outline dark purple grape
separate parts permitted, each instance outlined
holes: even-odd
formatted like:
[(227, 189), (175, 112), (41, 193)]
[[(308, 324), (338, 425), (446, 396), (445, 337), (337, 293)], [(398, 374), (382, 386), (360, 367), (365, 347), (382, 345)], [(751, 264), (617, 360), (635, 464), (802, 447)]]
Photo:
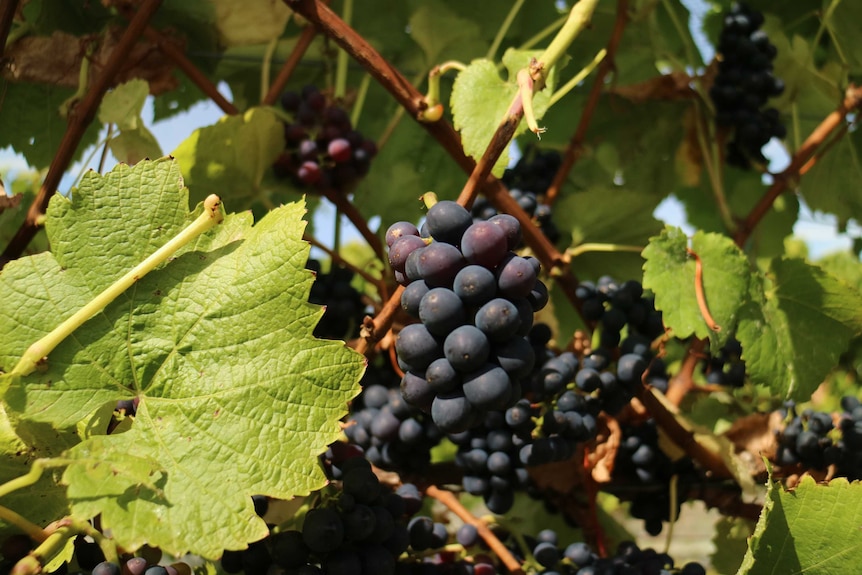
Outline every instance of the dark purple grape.
[(505, 409), (510, 403), (512, 392), (512, 385), (508, 375), (502, 367), (491, 364), (487, 364), (481, 368), (464, 376), (463, 391), (472, 406), (483, 411)]
[(531, 263), (524, 258), (511, 254), (502, 261), (495, 272), (498, 288), (501, 294), (506, 297), (512, 299), (528, 297), (535, 285), (536, 281), (536, 273)]
[(309, 554), (309, 550), (303, 541), (302, 533), (295, 530), (278, 532), (270, 536), (271, 557), (273, 562), (280, 567), (287, 569), (299, 567), (307, 562)]
[(459, 389), (439, 394), (434, 398), (431, 407), (431, 415), (434, 422), (441, 430), (447, 433), (457, 433), (468, 429), (474, 422), (474, 413), (470, 403)]
[(343, 138), (337, 138), (332, 140), (328, 143), (327, 150), (328, 155), (337, 163), (344, 163), (351, 159), (352, 155), (352, 150), (350, 142)]
[[(127, 571), (131, 575), (143, 575), (147, 565), (147, 560), (142, 557), (134, 557), (126, 561), (124, 571)], [(231, 572), (237, 572), (241, 570), (242, 566), (241, 562), (242, 558), (242, 554), (238, 552), (234, 552), (238, 556), (239, 562), (239, 568), (234, 571), (228, 571)], [(224, 555), (228, 555), (228, 551), (225, 552), (222, 558), (222, 565), (225, 566), (225, 559)], [(233, 557), (229, 557), (229, 559), (233, 559)], [(227, 567), (224, 568), (227, 572)]]
[(419, 273), (430, 287), (451, 287), (458, 272), (466, 265), (461, 253), (456, 247), (447, 243), (433, 242), (419, 253), (417, 265)]
[(407, 285), (402, 293), (401, 300), (401, 306), (408, 314), (419, 319), (419, 308), (422, 298), (427, 294), (430, 289), (426, 283), (422, 280), (416, 280)]
[(496, 293), (496, 279), (491, 271), (484, 267), (477, 265), (468, 265), (459, 271), (454, 280), (453, 285), (453, 291), (461, 298), (465, 305), (476, 306), (483, 304), (495, 297)]
[(461, 382), (461, 377), (448, 360), (444, 358), (440, 358), (433, 361), (428, 367), (425, 373), (425, 378), (429, 386), (437, 393), (442, 393), (453, 390), (460, 386)]
[(507, 246), (509, 250), (513, 250), (518, 247), (522, 240), (521, 228), (520, 223), (516, 218), (508, 214), (498, 214), (488, 219), (489, 222), (501, 227), (507, 239)]
[(480, 222), (473, 223), (465, 232), (461, 241), (461, 245), (464, 257), (469, 263), (483, 266), (489, 269), (494, 269), (508, 252), (507, 238), (502, 228), (490, 222)]
[(93, 567), (92, 571), (92, 575), (121, 575), (122, 570), (118, 564), (106, 561), (103, 561)]
[(428, 210), (426, 221), (430, 234), (435, 240), (459, 246), (462, 235), (473, 223), (471, 214), (462, 206), (452, 201), (445, 200), (438, 202)]
[(303, 541), (314, 553), (327, 553), (336, 550), (342, 543), (344, 539), (344, 526), (337, 512), (330, 508), (314, 508), (307, 513), (304, 520), (302, 529)]
[(407, 235), (399, 238), (391, 245), (389, 252), (389, 260), (390, 264), (396, 271), (405, 272), (405, 267), (408, 256), (416, 250), (426, 246), (424, 240), (417, 236), (411, 235)]
[(479, 542), (479, 536), (477, 528), (470, 524), (466, 523), (460, 527), (456, 533), (456, 541), (465, 547), (471, 547), (475, 545)]
[(312, 185), (320, 181), (322, 173), (321, 172), (320, 167), (316, 162), (310, 161), (304, 161), (297, 172), (297, 176), (301, 182), (307, 185)]
[(445, 339), (443, 349), (445, 356), (456, 370), (463, 373), (469, 373), (484, 365), (490, 354), (490, 344), (485, 334), (475, 326), (465, 325), (454, 329)]
[(396, 348), (399, 358), (413, 369), (420, 370), (425, 370), (432, 361), (442, 355), (439, 343), (423, 324), (411, 324), (403, 328), (399, 333), (396, 339)]
[(388, 228), (385, 237), (387, 247), (391, 247), (396, 240), (404, 236), (419, 236), (419, 232), (415, 225), (409, 222), (401, 221), (393, 224)]
[(459, 326), (465, 323), (466, 317), (463, 305), (459, 297), (451, 290), (444, 288), (433, 288), (424, 295), (419, 305), (419, 317), (430, 333), (440, 336), (445, 336)]
[(503, 343), (511, 339), (518, 331), (521, 325), (521, 319), (517, 307), (508, 300), (501, 298), (495, 298), (483, 305), (476, 313), (474, 322), (477, 328), (484, 332), (491, 342)]

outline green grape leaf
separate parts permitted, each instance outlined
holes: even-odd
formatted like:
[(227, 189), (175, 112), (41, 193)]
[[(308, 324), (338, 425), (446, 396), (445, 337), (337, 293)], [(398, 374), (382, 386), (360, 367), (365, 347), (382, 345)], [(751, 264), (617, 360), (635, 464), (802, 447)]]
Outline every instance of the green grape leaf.
[(842, 226), (850, 219), (862, 220), (862, 198), (858, 192), (857, 186), (862, 176), (862, 133), (857, 129), (842, 136), (827, 154), (823, 154), (800, 182), (800, 189), (807, 203), (812, 210), (820, 210), (836, 215)]
[(794, 490), (787, 490), (771, 479), (768, 484), (766, 502), (737, 575), (769, 575), (777, 573), (816, 575), (840, 575), (857, 572), (862, 548), (862, 484), (841, 478), (833, 480), (827, 485), (819, 485), (809, 476), (804, 476)]
[[(659, 198), (620, 187), (616, 188), (598, 186), (592, 189), (567, 194), (561, 197), (554, 209), (554, 222), (560, 229), (571, 230), (571, 247), (576, 248), (584, 243), (615, 244), (633, 248), (646, 246), (649, 238), (662, 232), (662, 224), (651, 215), (659, 202)], [(573, 257), (572, 266), (579, 278), (594, 279), (611, 272), (616, 277), (636, 278), (640, 277), (643, 260), (638, 252), (617, 251), (613, 252), (602, 251), (586, 252)]]
[[(0, 90), (4, 94), (0, 106), (0, 148), (10, 146), (17, 152), (23, 155), (31, 166), (40, 169), (49, 166), (59, 146), (67, 127), (66, 120), (59, 114), (59, 108), (64, 101), (74, 93), (73, 89), (38, 84), (9, 82), (0, 80)], [(73, 157), (73, 161), (80, 159), (83, 150), (97, 141), (100, 125), (96, 122), (91, 122), (84, 133)]]
[[(0, 403), (0, 485), (30, 472), (32, 462), (36, 459), (56, 457), (66, 448), (77, 443), (77, 438), (73, 432), (66, 430), (59, 433), (48, 425), (28, 423), (23, 424), (16, 430), (14, 421), (10, 419), (4, 406)], [(0, 504), (21, 514), (33, 523), (44, 526), (57, 519), (68, 514), (69, 505), (64, 488), (59, 483), (59, 473), (52, 469), (44, 471), (39, 481), (25, 489), (14, 491), (0, 499)], [(20, 533), (20, 528), (0, 520), (0, 538), (11, 533)]]
[(702, 285), (709, 313), (721, 329), (715, 332), (708, 327), (697, 301), (695, 285), (695, 258), (687, 253), (688, 238), (681, 229), (668, 226), (661, 235), (653, 238), (643, 252), (645, 260), (643, 285), (654, 292), (656, 308), (662, 312), (665, 325), (673, 329), (674, 336), (683, 339), (693, 335), (702, 338), (709, 338), (713, 346), (720, 347), (734, 331), (740, 306), (747, 299), (750, 273), (749, 263), (743, 254), (728, 237), (718, 234), (697, 232), (692, 239), (692, 250), (699, 256), (702, 263)]
[(768, 385), (774, 394), (798, 401), (807, 401), (829, 372), (837, 363), (839, 357), (846, 349), (851, 338), (862, 333), (862, 294), (822, 269), (797, 259), (776, 259), (772, 261), (765, 278), (752, 277), (750, 297), (740, 310), (737, 337), (742, 345), (747, 372), (752, 381)]
[[(485, 50), (488, 44), (479, 39), (479, 24), (463, 18), (439, 0), (423, 1), (412, 14), (409, 21), (410, 37), (424, 50), (426, 67), (430, 67), (446, 60), (466, 59)], [(446, 34), (441, 34), (440, 30), (445, 30)]]
[[(518, 71), (528, 67), (531, 58), (540, 56), (542, 51), (523, 51), (508, 49), (502, 58), (508, 70), (508, 80), (503, 80), (492, 61), (485, 59), (474, 59), (467, 68), (458, 74), (453, 87), (450, 103), (455, 128), (460, 132), (465, 153), (478, 161), (484, 152), (497, 128), (504, 118), (518, 90), (516, 76)], [(559, 64), (551, 69), (545, 89), (534, 95), (533, 106), (537, 120), (541, 119), (548, 107), (549, 100), (555, 86)], [(509, 162), (508, 149), (501, 154), (492, 171), (494, 175), (501, 176)], [(515, 136), (526, 131), (526, 123), (523, 118), (516, 131)]]
[(120, 162), (128, 164), (134, 164), (144, 159), (155, 159), (162, 156), (161, 148), (153, 134), (146, 127), (142, 126), (139, 129), (122, 131), (118, 136), (111, 139), (109, 146), (112, 153), (116, 159)]
[(722, 517), (715, 523), (715, 533), (712, 541), (715, 551), (710, 557), (710, 561), (718, 573), (725, 574), (735, 573), (740, 566), (748, 545), (747, 541), (754, 528), (754, 522), (745, 519), (730, 517)]
[(225, 46), (230, 46), (254, 44), (263, 44), (280, 37), (292, 13), (286, 4), (269, 0), (249, 0), (239, 3), (232, 0), (212, 0), (215, 7), (216, 25), (221, 43)]
[[(137, 413), (129, 431), (109, 435), (92, 433), (63, 456), (73, 460), (63, 475), (74, 516), (88, 519), (98, 514), (120, 544), (132, 550), (146, 542), (175, 555), (189, 551), (211, 558), (265, 536), (268, 528), (255, 514), (250, 496), (259, 493), (282, 499), (305, 494), (326, 484), (316, 458), (340, 433), (338, 421), (346, 412), (347, 403), (357, 392), (365, 360), (339, 342), (313, 339), (312, 332), (323, 310), (306, 302), (313, 278), (304, 267), (310, 247), (302, 241), (304, 205), (297, 203), (275, 208), (253, 226), (251, 213), (233, 214), (142, 279), (58, 345), (40, 369), (11, 386), (5, 398), (23, 421), (53, 424), (57, 429), (72, 428), (120, 399), (138, 399)], [(196, 214), (188, 214), (188, 198), (176, 161), (165, 159), (129, 167), (121, 165), (105, 177), (90, 172), (70, 200), (57, 194), (50, 202), (46, 226), (54, 251), (10, 262), (0, 275), (0, 289), (9, 294), (0, 301), (0, 365), (7, 371), (29, 342), (39, 339), (186, 225)]]
[(149, 94), (149, 84), (143, 79), (134, 79), (117, 86), (104, 96), (98, 110), (99, 121), (106, 124), (111, 123), (116, 124), (121, 131), (138, 129), (143, 123), (141, 112)]
[(858, 40), (862, 32), (862, 4), (855, 2), (849, 2), (838, 0), (823, 0), (823, 22), (826, 26), (841, 61), (850, 67), (850, 72), (854, 74), (862, 73), (862, 48)]
[(283, 124), (272, 112), (262, 108), (255, 108), (241, 115), (223, 117), (214, 125), (195, 130), (171, 155), (179, 162), (187, 184), (192, 188), (192, 203), (201, 201), (211, 194), (217, 194), (230, 205), (246, 208), (262, 191), (261, 186), (266, 172), (284, 148)]

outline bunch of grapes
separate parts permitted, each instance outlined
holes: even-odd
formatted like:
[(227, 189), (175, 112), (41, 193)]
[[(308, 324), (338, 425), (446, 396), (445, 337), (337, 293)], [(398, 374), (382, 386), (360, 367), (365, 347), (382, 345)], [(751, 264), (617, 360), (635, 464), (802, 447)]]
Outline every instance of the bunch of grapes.
[(300, 529), (279, 531), (241, 551), (225, 551), (221, 559), (222, 569), (228, 573), (265, 573), (274, 565), (290, 574), (351, 575), (395, 575), (397, 558), (407, 550), (411, 540), (407, 520), (420, 509), (422, 498), (415, 486), (406, 483), (393, 493), (379, 482), (368, 461), (361, 457), (350, 457), (342, 461), (337, 461), (342, 490), (336, 497), (310, 509), (305, 515)]
[(742, 353), (742, 346), (738, 340), (731, 338), (720, 350), (718, 355), (709, 357), (706, 361), (705, 373), (707, 382), (712, 384), (723, 385), (734, 387), (742, 387), (745, 382), (745, 361), (741, 359)]
[(377, 149), (374, 142), (363, 137), (361, 133), (353, 129), (349, 116), (342, 108), (328, 103), (326, 98), (315, 86), (305, 86), (300, 93), (289, 91), (282, 94), (281, 103), (284, 110), (293, 117), (293, 122), (285, 124), (284, 132), (286, 147), (274, 164), (276, 177), (289, 178), (298, 186), (349, 192), (369, 171), (371, 159), (376, 155)]
[(777, 463), (782, 466), (801, 465), (806, 468), (822, 470), (831, 465), (835, 466), (836, 476), (846, 477), (852, 480), (862, 479), (862, 406), (855, 396), (846, 396), (841, 400), (842, 412), (838, 417), (837, 431), (831, 414), (807, 409), (796, 415), (793, 403), (780, 413), (790, 420), (778, 437), (779, 447), (776, 459)]
[(765, 32), (759, 29), (764, 20), (762, 13), (749, 9), (744, 3), (734, 4), (725, 18), (717, 49), (721, 55), (714, 84), (710, 90), (710, 96), (716, 108), (716, 120), (719, 125), (735, 128), (733, 138), (728, 144), (727, 163), (744, 169), (749, 168), (751, 159), (761, 164), (767, 161), (760, 149), (773, 137), (781, 139), (786, 136), (786, 130), (780, 121), (778, 111), (773, 108), (764, 108), (769, 98), (779, 96), (784, 90), (784, 82), (773, 75), (772, 62), (776, 55), (776, 48), (770, 42)]
[[(514, 167), (506, 170), (502, 178), (503, 183), (509, 188), (510, 195), (529, 216), (534, 219), (551, 243), (556, 243), (562, 235), (551, 219), (552, 211), (550, 205), (542, 203), (541, 199), (551, 184), (561, 162), (560, 153), (553, 151), (542, 152), (530, 147)], [(498, 213), (486, 198), (480, 197), (474, 202), (471, 212), (475, 221), (487, 221)]]
[(655, 309), (654, 298), (645, 296), (642, 284), (632, 279), (621, 284), (609, 276), (602, 276), (595, 284), (591, 282), (581, 282), (576, 291), (577, 297), (583, 301), (582, 313), (585, 320), (597, 322), (600, 329), (600, 347), (612, 349), (620, 345), (622, 329), (626, 327), (631, 346), (637, 342), (648, 347), (654, 339), (664, 334), (664, 326), (660, 312)]
[(422, 322), (405, 326), (397, 336), (396, 347), (400, 367), (405, 372), (401, 386), (403, 396), (410, 404), (430, 412), (434, 423), (444, 432), (457, 433), (481, 422), (486, 412), (504, 410), (522, 397), (521, 380), (530, 374), (535, 360), (532, 347), (526, 336), (533, 325), (533, 314), (548, 303), (548, 289), (538, 278), (539, 262), (531, 257), (521, 257), (510, 251), (520, 242), (521, 232), (519, 222), (512, 216), (500, 214), (487, 221), (474, 223), (468, 211), (453, 201), (440, 201), (428, 210), (426, 222), (429, 238), (422, 238), (414, 225), (406, 222), (394, 223), (386, 233), (390, 261), (399, 283), (406, 286), (401, 302), (406, 312)]
[(350, 284), (355, 274), (351, 270), (333, 265), (329, 273), (322, 273), (320, 262), (310, 259), (305, 266), (316, 273), (316, 277), (309, 294), (309, 302), (325, 306), (325, 310), (313, 333), (315, 337), (331, 339), (350, 339), (358, 336), (361, 325), (367, 311), (360, 292)]
[(657, 535), (662, 532), (663, 522), (670, 520), (670, 508), (671, 502), (670, 481), (673, 476), (677, 476), (678, 480), (676, 516), (678, 516), (689, 483), (698, 479), (691, 460), (684, 458), (674, 462), (660, 449), (657, 426), (654, 420), (650, 419), (640, 424), (622, 426), (623, 439), (615, 458), (614, 469), (614, 482), (619, 486), (631, 487), (633, 494), (630, 498), (624, 491), (619, 494), (621, 499), (630, 499), (632, 503), (630, 512), (633, 517), (643, 520), (646, 531), (652, 535)]
[(350, 443), (363, 448), (366, 458), (375, 465), (384, 469), (411, 472), (422, 472), (430, 462), (430, 452), (442, 439), (443, 435), (427, 414), (407, 404), (397, 387), (389, 387), (379, 384), (366, 385), (360, 396), (353, 402), (345, 433)]

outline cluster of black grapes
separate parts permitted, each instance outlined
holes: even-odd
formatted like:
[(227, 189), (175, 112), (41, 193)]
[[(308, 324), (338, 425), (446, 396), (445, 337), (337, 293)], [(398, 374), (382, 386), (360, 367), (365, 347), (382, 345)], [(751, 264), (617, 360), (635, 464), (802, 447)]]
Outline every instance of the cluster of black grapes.
[[(430, 462), (430, 450), (440, 442), (444, 435), (431, 420), (428, 414), (408, 405), (402, 396), (398, 387), (400, 380), (390, 368), (388, 374), (377, 383), (363, 385), (363, 391), (351, 406), (351, 413), (344, 431), (350, 443), (363, 448), (366, 459), (380, 468), (405, 472), (422, 472)], [(363, 380), (373, 379), (374, 375), (367, 372)], [(388, 385), (391, 378), (395, 378), (394, 385)]]
[[(837, 432), (836, 434), (832, 414), (805, 409), (800, 415), (796, 413), (795, 406), (791, 403), (780, 413), (789, 420), (778, 438), (779, 446), (776, 459), (777, 463), (782, 466), (801, 465), (806, 468), (823, 470), (830, 465), (835, 465), (837, 476), (847, 477), (852, 480), (862, 479), (862, 406), (855, 396), (845, 396), (841, 401), (842, 412), (838, 418)], [(839, 434), (840, 438), (832, 439)]]
[(426, 226), (429, 238), (422, 238), (414, 225), (407, 222), (394, 223), (386, 233), (390, 261), (399, 283), (406, 286), (400, 301), (406, 312), (422, 322), (405, 326), (397, 335), (396, 344), (399, 365), (405, 373), (401, 385), (402, 394), (409, 404), (430, 412), (435, 424), (444, 432), (457, 433), (480, 423), (487, 412), (506, 409), (522, 397), (521, 380), (530, 374), (535, 360), (527, 335), (533, 325), (533, 314), (548, 303), (548, 289), (538, 278), (539, 263), (535, 258), (518, 256), (511, 251), (520, 242), (521, 232), (519, 222), (512, 216), (499, 214), (487, 221), (474, 222), (469, 212), (455, 202), (441, 200), (427, 211)]
[(670, 521), (670, 510), (671, 502), (670, 481), (673, 476), (677, 476), (677, 484), (676, 517), (685, 499), (689, 484), (697, 478), (696, 471), (690, 459), (684, 458), (674, 462), (660, 449), (657, 424), (651, 419), (639, 424), (622, 426), (623, 439), (615, 457), (614, 470), (614, 484), (622, 489), (618, 494), (622, 500), (632, 500), (630, 512), (633, 517), (643, 520), (645, 529), (650, 535), (657, 535), (662, 532), (663, 522)]
[(613, 557), (601, 558), (586, 543), (580, 542), (571, 543), (564, 548), (559, 546), (557, 533), (549, 529), (540, 531), (534, 540), (530, 540), (533, 558), (544, 568), (543, 575), (696, 575), (706, 575), (705, 567), (696, 562), (690, 562), (681, 567), (676, 567), (673, 558), (666, 553), (660, 553), (650, 548), (641, 550), (633, 541), (624, 541), (619, 544)]
[[(510, 195), (529, 216), (534, 219), (551, 243), (556, 243), (562, 235), (551, 219), (552, 213), (551, 206), (542, 202), (542, 197), (550, 186), (561, 163), (560, 154), (555, 151), (540, 151), (532, 147), (527, 150), (514, 167), (506, 170), (502, 178), (503, 183), (509, 188)], [(471, 212), (476, 221), (487, 221), (498, 213), (486, 198), (480, 197), (474, 202)]]
[(644, 346), (648, 348), (652, 341), (665, 333), (661, 313), (655, 309), (654, 298), (645, 296), (643, 288), (640, 282), (633, 280), (620, 283), (609, 276), (603, 276), (595, 283), (581, 281), (575, 293), (582, 302), (582, 314), (585, 320), (596, 322), (601, 331), (600, 336), (600, 348), (613, 349), (620, 345), (623, 328), (627, 328), (628, 342), (634, 352)]
[(329, 105), (325, 96), (315, 87), (310, 85), (304, 87), (300, 93), (289, 91), (282, 94), (281, 103), (284, 110), (293, 117), (293, 122), (285, 124), (284, 130), (286, 149), (275, 162), (274, 169), (277, 177), (292, 179), (296, 185), (349, 192), (359, 179), (368, 173), (371, 160), (377, 153), (376, 143), (364, 138), (361, 133), (353, 129), (350, 119), (345, 110), (335, 105)]
[(705, 370), (707, 383), (736, 387), (742, 387), (745, 382), (745, 361), (741, 359), (742, 353), (742, 346), (738, 340), (731, 338), (720, 350), (718, 356), (711, 356), (705, 360)]
[(329, 273), (322, 273), (320, 262), (311, 258), (306, 265), (307, 269), (314, 271), (316, 276), (309, 294), (309, 302), (325, 306), (325, 310), (313, 333), (315, 337), (331, 339), (348, 339), (357, 337), (367, 310), (361, 294), (357, 289), (350, 284), (355, 274), (352, 270), (334, 265)]
[(735, 128), (733, 139), (727, 145), (727, 163), (742, 168), (749, 168), (751, 160), (761, 164), (767, 161), (760, 149), (773, 137), (785, 138), (786, 131), (775, 108), (764, 108), (769, 98), (780, 95), (784, 89), (784, 82), (773, 75), (773, 61), (776, 55), (776, 48), (770, 42), (766, 33), (759, 29), (764, 20), (763, 15), (741, 3), (734, 5), (724, 19), (724, 25), (719, 39), (718, 50), (721, 55), (714, 84), (710, 90), (710, 96), (716, 108), (716, 121), (719, 125)]
[(419, 510), (423, 498), (414, 485), (404, 484), (394, 493), (380, 483), (367, 460), (357, 455), (342, 460), (330, 462), (330, 472), (335, 468), (334, 476), (340, 477), (342, 489), (336, 497), (307, 511), (300, 530), (288, 530), (273, 532), (265, 539), (251, 544), (244, 551), (225, 551), (221, 559), (222, 569), (228, 573), (265, 573), (274, 565), (284, 570), (287, 575), (395, 575), (397, 558), (407, 550), (410, 542), (407, 520)]

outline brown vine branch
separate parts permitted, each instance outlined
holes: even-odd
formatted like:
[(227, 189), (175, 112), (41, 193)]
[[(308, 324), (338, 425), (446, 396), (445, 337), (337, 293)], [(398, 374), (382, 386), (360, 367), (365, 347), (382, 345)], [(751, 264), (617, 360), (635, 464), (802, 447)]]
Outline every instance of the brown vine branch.
[(393, 293), (381, 310), (373, 319), (366, 317), (366, 321), (363, 323), (362, 336), (356, 347), (356, 351), (364, 355), (368, 350), (371, 347), (383, 338), (389, 330), (396, 314), (401, 308), (400, 304), (401, 296), (404, 290), (404, 286), (399, 286)]
[(519, 125), (524, 113), (523, 100), (519, 92), (514, 98), (504, 118), (498, 126), (482, 156), (473, 169), (457, 200), (459, 204), (469, 210), (472, 206), (481, 183), (487, 179), (500, 156), (508, 147)]
[(260, 104), (272, 106), (276, 102), (296, 67), (312, 42), (317, 32), (316, 28), (311, 25), (307, 25), (298, 39), (290, 55), (283, 65), (275, 79), (270, 86), (269, 90), (262, 100)]
[(5, 52), (5, 46), (18, 6), (20, 0), (6, 0), (0, 7), (0, 58), (1, 60)]
[(215, 84), (177, 48), (168, 36), (148, 26), (144, 32), (145, 37), (155, 43), (163, 54), (169, 58), (185, 75), (227, 115), (235, 115), (239, 113), (238, 109), (219, 92)]
[(670, 381), (665, 396), (668, 401), (673, 404), (679, 406), (686, 394), (695, 388), (693, 379), (693, 375), (698, 363), (702, 359), (708, 340), (704, 339), (695, 338), (689, 346), (685, 357), (678, 373)]
[(342, 266), (352, 271), (363, 278), (367, 282), (375, 286), (385, 300), (387, 292), (386, 286), (382, 280), (373, 276), (363, 269), (354, 265), (341, 257), (337, 252), (332, 250), (320, 242), (315, 238), (309, 234), (303, 234), (303, 240), (308, 242), (313, 246), (319, 249), (328, 255), (334, 263)]
[(545, 201), (549, 204), (553, 204), (568, 177), (569, 173), (583, 152), (583, 145), (588, 129), (604, 87), (607, 76), (615, 67), (614, 59), (624, 31), (628, 21), (628, 0), (618, 0), (616, 17), (614, 27), (606, 48), (607, 52), (599, 67), (585, 104), (576, 130), (562, 155), (561, 164), (546, 194)]
[(803, 167), (816, 157), (821, 150), (821, 146), (833, 132), (839, 129), (845, 124), (847, 115), (862, 106), (862, 87), (851, 85), (846, 91), (844, 99), (838, 108), (827, 116), (812, 132), (792, 157), (791, 161), (785, 170), (775, 176), (774, 182), (740, 225), (734, 238), (736, 244), (742, 247), (758, 224), (769, 211), (776, 199), (790, 187), (800, 175)]
[(482, 521), (477, 518), (464, 507), (453, 493), (431, 485), (426, 488), (425, 493), (443, 504), (464, 522), (474, 526), (487, 545), (497, 556), (508, 570), (515, 575), (523, 575), (524, 573), (520, 563), (507, 548)]
[(46, 210), (51, 197), (57, 189), (63, 174), (68, 167), (84, 132), (94, 117), (104, 94), (111, 85), (121, 67), (126, 61), (132, 48), (144, 32), (149, 22), (161, 4), (161, 0), (143, 0), (138, 10), (99, 74), (92, 83), (81, 101), (71, 110), (69, 123), (38, 194), (29, 208), (26, 218), (0, 257), (0, 270), (8, 262), (19, 257), (36, 234), (39, 228), (39, 221)]
[(357, 209), (344, 195), (333, 189), (323, 189), (322, 193), (340, 212), (344, 214), (360, 233), (372, 249), (377, 257), (382, 261), (387, 261), (387, 257), (383, 248), (383, 244), (378, 236), (368, 228), (366, 221)]

